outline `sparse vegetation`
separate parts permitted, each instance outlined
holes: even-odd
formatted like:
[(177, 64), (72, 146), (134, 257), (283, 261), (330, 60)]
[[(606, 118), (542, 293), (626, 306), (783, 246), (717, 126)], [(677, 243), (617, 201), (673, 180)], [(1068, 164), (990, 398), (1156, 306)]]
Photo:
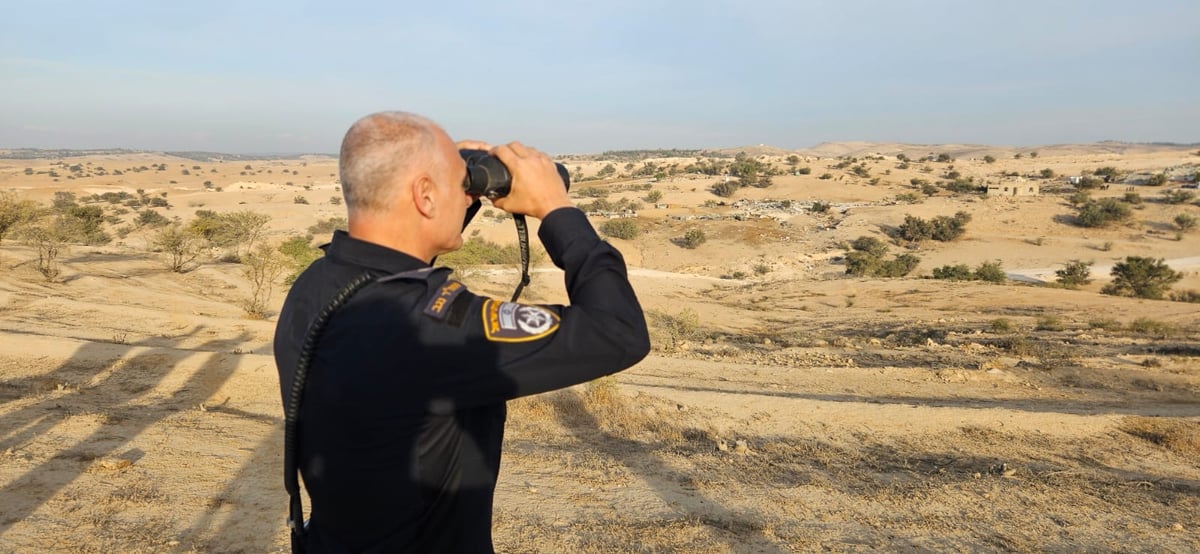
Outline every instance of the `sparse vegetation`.
[(967, 264), (946, 265), (932, 269), (932, 278), (941, 280), (964, 281), (976, 280), (997, 283), (1007, 282), (1007, 276), (1003, 269), (1000, 261), (980, 263), (973, 272)]
[(1195, 193), (1187, 190), (1179, 189), (1174, 189), (1172, 190), (1166, 190), (1161, 193), (1161, 198), (1164, 203), (1174, 205), (1188, 203), (1195, 199)]

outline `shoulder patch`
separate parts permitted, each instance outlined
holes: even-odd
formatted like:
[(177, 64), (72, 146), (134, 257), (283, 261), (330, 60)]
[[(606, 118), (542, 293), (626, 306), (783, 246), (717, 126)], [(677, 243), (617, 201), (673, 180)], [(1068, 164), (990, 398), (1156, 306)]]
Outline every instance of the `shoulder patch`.
[(466, 290), (465, 286), (459, 282), (451, 280), (446, 282), (440, 286), (436, 294), (433, 296), (424, 309), (425, 314), (439, 320), (445, 319), (453, 302), (462, 292)]
[(550, 335), (557, 331), (560, 321), (559, 315), (551, 310), (542, 307), (488, 299), (482, 305), (482, 317), (485, 336), (491, 342), (525, 342), (537, 340)]

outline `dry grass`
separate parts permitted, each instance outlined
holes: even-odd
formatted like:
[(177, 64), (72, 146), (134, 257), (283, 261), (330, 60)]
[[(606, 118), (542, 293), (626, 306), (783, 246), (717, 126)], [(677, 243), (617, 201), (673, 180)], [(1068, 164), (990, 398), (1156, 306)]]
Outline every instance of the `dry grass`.
[(1167, 418), (1141, 417), (1128, 417), (1123, 421), (1122, 430), (1131, 435), (1144, 439), (1162, 447), (1174, 453), (1194, 459), (1200, 459), (1200, 422), (1177, 418)]

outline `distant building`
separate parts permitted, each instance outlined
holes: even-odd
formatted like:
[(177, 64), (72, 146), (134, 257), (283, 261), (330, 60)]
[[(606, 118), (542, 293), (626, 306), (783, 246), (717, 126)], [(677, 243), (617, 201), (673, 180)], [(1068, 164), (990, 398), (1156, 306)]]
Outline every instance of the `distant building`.
[(1037, 196), (1040, 192), (1040, 184), (1033, 182), (1009, 182), (1007, 183), (989, 184), (987, 187), (987, 196)]

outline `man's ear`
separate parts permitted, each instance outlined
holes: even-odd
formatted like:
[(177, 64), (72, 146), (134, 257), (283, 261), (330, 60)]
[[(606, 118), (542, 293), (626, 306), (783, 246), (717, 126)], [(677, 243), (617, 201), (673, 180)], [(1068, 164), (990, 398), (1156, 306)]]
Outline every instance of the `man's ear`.
[(436, 208), (434, 198), (436, 185), (427, 173), (422, 173), (411, 182), (410, 187), (414, 205), (420, 214), (427, 218), (433, 218)]

